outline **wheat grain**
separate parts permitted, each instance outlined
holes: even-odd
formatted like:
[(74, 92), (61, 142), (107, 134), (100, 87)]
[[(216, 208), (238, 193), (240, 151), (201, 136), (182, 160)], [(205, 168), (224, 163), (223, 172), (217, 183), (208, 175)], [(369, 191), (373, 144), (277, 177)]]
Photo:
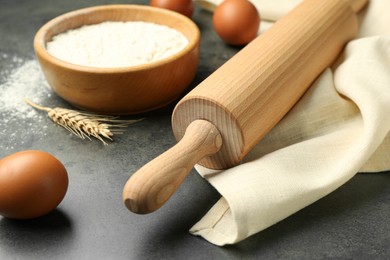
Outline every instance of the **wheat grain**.
[(99, 115), (91, 113), (56, 107), (57, 108), (52, 108), (41, 106), (32, 102), (32, 101), (25, 97), (25, 102), (31, 106), (39, 110), (46, 111), (50, 119), (55, 123), (66, 129), (73, 134), (82, 139), (88, 138), (90, 141), (92, 136), (93, 137), (99, 140), (105, 145), (109, 144), (103, 139), (105, 138), (111, 140), (113, 135), (123, 133), (123, 128), (124, 128), (131, 124), (139, 121), (143, 119), (129, 120), (118, 120), (117, 117)]

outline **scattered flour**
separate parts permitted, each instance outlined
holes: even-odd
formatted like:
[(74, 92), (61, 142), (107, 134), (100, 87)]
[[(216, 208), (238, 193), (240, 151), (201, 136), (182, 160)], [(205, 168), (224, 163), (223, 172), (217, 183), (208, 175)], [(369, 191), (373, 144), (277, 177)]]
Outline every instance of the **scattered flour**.
[(160, 60), (176, 53), (185, 47), (188, 43), (187, 38), (180, 32), (167, 26), (146, 22), (104, 22), (99, 24), (82, 26), (82, 27), (64, 32), (53, 37), (52, 41), (48, 42), (46, 47), (49, 53), (58, 58), (74, 64), (96, 67), (115, 67), (134, 66)]
[(5, 83), (1, 84), (0, 89), (1, 89), (0, 104), (2, 114), (6, 113), (11, 114), (15, 117), (22, 119), (35, 116), (38, 113), (24, 102), (24, 97), (28, 97), (38, 103), (44, 99), (50, 97), (51, 92), (41, 72), (39, 65), (34, 59), (26, 62), (12, 71)]
[(15, 144), (20, 143), (28, 142), (29, 138), (33, 138), (35, 133), (45, 134), (44, 128), (47, 127), (48, 121), (45, 113), (41, 111), (37, 111), (24, 102), (24, 98), (27, 97), (37, 103), (45, 104), (52, 95), (52, 93), (40, 69), (38, 62), (34, 60), (25, 61), (19, 58), (12, 57), (2, 54), (2, 59), (7, 59), (10, 68), (3, 71), (1, 75), (0, 92), (0, 141), (0, 149), (8, 150), (12, 150)]

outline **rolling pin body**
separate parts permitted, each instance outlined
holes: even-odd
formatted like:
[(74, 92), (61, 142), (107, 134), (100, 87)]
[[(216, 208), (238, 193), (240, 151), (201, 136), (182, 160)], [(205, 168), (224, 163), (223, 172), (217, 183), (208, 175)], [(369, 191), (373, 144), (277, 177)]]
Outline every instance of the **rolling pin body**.
[[(179, 143), (170, 150), (149, 163), (133, 174), (124, 187), (123, 198), (126, 206), (132, 211), (138, 213), (149, 213), (161, 207), (171, 196), (179, 186), (197, 161), (204, 166), (215, 169), (224, 169), (239, 164), (243, 158), (264, 136), (294, 105), (323, 70), (332, 64), (338, 56), (347, 42), (357, 34), (358, 26), (356, 12), (364, 6), (367, 0), (304, 0), (301, 4), (276, 23), (266, 32), (255, 39), (190, 92), (175, 107), (172, 117), (172, 125), (174, 134)], [(193, 139), (198, 131), (205, 141), (199, 142)], [(188, 144), (189, 149), (183, 149), (183, 142)], [(179, 159), (182, 153), (186, 160)]]
[(254, 40), (201, 83), (178, 103), (174, 111), (172, 119), (173, 130), (177, 140), (181, 139), (189, 123), (197, 119), (204, 119), (214, 124), (222, 134), (223, 144), (219, 152), (212, 156), (203, 159), (200, 164), (212, 169), (225, 169), (238, 164), (243, 158), (264, 136), (287, 113), (324, 69), (336, 59), (346, 43), (356, 35), (358, 29), (357, 18), (349, 3), (343, 0), (306, 0), (275, 24), (266, 32)]

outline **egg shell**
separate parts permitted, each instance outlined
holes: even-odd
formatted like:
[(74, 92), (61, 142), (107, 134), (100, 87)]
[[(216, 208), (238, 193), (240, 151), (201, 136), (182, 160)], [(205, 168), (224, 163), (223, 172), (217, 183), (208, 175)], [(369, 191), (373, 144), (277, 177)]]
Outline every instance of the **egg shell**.
[(45, 152), (39, 151), (29, 150), (12, 154), (4, 158), (0, 162), (0, 214), (7, 218), (20, 219), (29, 219), (38, 217), (46, 214), (55, 209), (65, 196), (68, 186), (68, 177), (66, 169), (60, 161), (50, 154)]
[(260, 23), (260, 15), (258, 11), (254, 5), (250, 2), (246, 0), (225, 0), (215, 9), (213, 17), (213, 22), (214, 28), (217, 33), (222, 40), (229, 44), (234, 45), (244, 45), (248, 43), (254, 39), (257, 35)]
[(191, 18), (194, 11), (194, 5), (192, 1), (193, 0), (151, 0), (150, 3), (151, 6), (167, 9), (180, 13), (190, 18)]

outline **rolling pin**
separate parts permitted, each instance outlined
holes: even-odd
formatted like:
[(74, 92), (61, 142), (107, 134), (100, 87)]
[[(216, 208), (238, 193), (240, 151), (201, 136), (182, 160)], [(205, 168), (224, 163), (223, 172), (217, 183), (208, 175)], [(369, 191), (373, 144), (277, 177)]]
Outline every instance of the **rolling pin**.
[(267, 31), (256, 38), (225, 63), (178, 102), (172, 114), (172, 128), (177, 144), (144, 166), (131, 176), (123, 189), (123, 201), (130, 211), (141, 214), (149, 213), (158, 209), (171, 197), (197, 163), (211, 169), (225, 169), (239, 164), (250, 151), (282, 118), (295, 104), (319, 75), (336, 60), (347, 42), (354, 38), (358, 31), (358, 22), (356, 13), (367, 4), (367, 0), (304, 0), (283, 18), (278, 21)]

